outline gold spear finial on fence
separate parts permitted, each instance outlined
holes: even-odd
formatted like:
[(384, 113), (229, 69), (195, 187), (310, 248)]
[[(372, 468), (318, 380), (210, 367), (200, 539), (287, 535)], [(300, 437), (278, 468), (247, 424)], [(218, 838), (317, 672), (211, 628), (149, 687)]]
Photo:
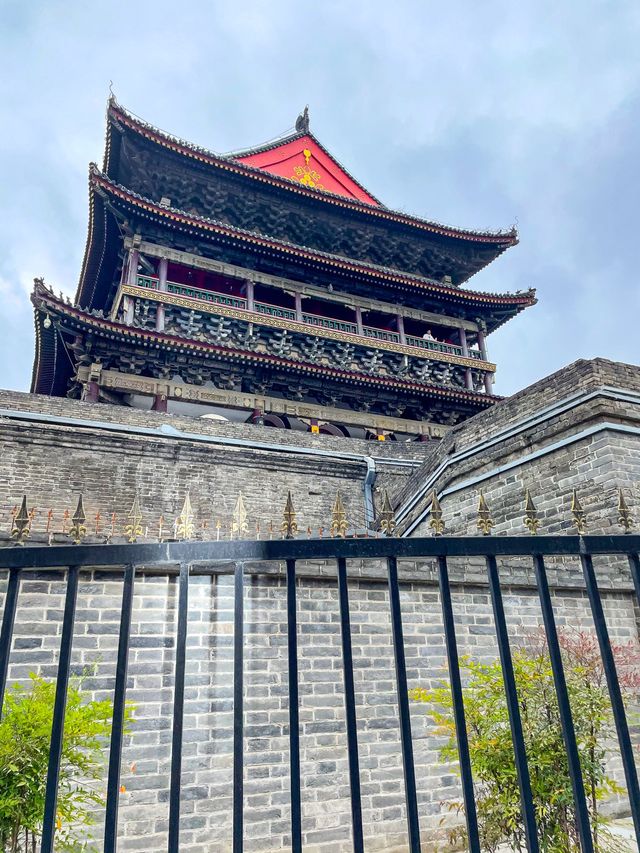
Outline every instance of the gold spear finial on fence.
[(396, 523), (395, 514), (391, 504), (388, 492), (385, 490), (382, 510), (380, 516), (379, 530), (388, 536), (392, 536), (396, 529)]
[(437, 496), (436, 490), (433, 488), (431, 496), (431, 502), (429, 526), (432, 528), (434, 537), (444, 534), (445, 526), (443, 519), (443, 512)]
[(132, 505), (128, 515), (128, 521), (124, 528), (125, 535), (129, 543), (133, 543), (136, 542), (138, 536), (141, 536), (143, 531), (141, 526), (142, 514), (140, 507), (138, 495), (136, 494)]
[(618, 505), (617, 509), (618, 513), (619, 521), (624, 530), (625, 534), (630, 534), (633, 524), (633, 519), (625, 499), (622, 488), (619, 488)]
[(239, 492), (238, 496), (232, 516), (231, 531), (231, 538), (236, 534), (238, 539), (242, 538), (248, 535), (249, 528), (247, 522), (247, 513), (241, 492)]
[(189, 492), (187, 491), (181, 513), (176, 521), (176, 538), (181, 539), (189, 539), (193, 537), (195, 527), (194, 522), (194, 516), (190, 500)]
[(80, 493), (78, 500), (77, 506), (71, 520), (72, 524), (69, 530), (69, 534), (73, 540), (75, 544), (79, 544), (86, 535), (86, 517), (83, 505), (83, 498)]
[(582, 535), (586, 532), (586, 514), (578, 498), (576, 489), (574, 489), (572, 494), (571, 509), (575, 525), (579, 534)]
[(13, 516), (11, 532), (11, 538), (15, 539), (17, 545), (23, 545), (29, 535), (31, 527), (31, 517), (27, 505), (27, 498), (24, 494), (19, 510)]
[(347, 529), (347, 523), (346, 514), (339, 491), (337, 491), (335, 501), (332, 510), (332, 521), (330, 529), (330, 535), (334, 537), (338, 536), (345, 537)]
[(298, 531), (298, 527), (296, 514), (292, 500), (291, 492), (289, 490), (283, 514), (283, 521), (281, 526), (281, 530), (284, 539), (293, 539)]
[(525, 494), (525, 514), (523, 520), (531, 535), (536, 535), (540, 524), (538, 513), (528, 488), (527, 487)]
[(483, 535), (490, 535), (491, 529), (494, 525), (488, 505), (482, 491), (480, 491), (477, 515), (477, 526)]

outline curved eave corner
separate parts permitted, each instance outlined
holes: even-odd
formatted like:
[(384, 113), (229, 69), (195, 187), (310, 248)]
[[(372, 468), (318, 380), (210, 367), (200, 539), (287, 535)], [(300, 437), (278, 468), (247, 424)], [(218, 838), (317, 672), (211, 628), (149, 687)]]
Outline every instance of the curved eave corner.
[(91, 163), (89, 169), (88, 195), (89, 199), (89, 217), (86, 242), (82, 265), (74, 301), (78, 305), (89, 308), (93, 307), (103, 259), (107, 241), (107, 219), (108, 213), (104, 200), (103, 193), (96, 184), (94, 179), (96, 175), (101, 175), (100, 171), (95, 163)]
[(30, 392), (49, 396), (56, 395), (61, 395), (59, 385), (64, 384), (63, 395), (66, 390), (66, 377), (59, 376), (59, 358), (58, 333), (53, 323), (46, 329), (44, 322), (47, 312), (41, 305), (38, 295), (38, 287), (37, 282), (31, 298), (34, 309), (34, 321), (35, 343)]

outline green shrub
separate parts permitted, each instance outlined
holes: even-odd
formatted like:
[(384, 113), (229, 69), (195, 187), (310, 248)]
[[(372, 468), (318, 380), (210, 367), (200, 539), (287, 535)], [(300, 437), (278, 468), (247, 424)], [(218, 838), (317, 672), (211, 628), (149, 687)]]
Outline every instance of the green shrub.
[[(565, 747), (562, 736), (551, 666), (543, 631), (530, 636), (524, 646), (513, 651), (513, 661), (541, 849), (548, 853), (579, 853), (580, 849)], [(485, 664), (466, 656), (461, 658), (465, 711), (482, 849), (492, 853), (502, 844), (514, 851), (526, 851), (514, 757), (500, 660)], [(621, 849), (607, 828), (607, 820), (599, 806), (603, 799), (624, 792), (606, 772), (606, 764), (615, 729), (596, 638), (590, 634), (561, 632), (560, 641), (596, 850), (601, 853)], [(437, 724), (436, 733), (447, 738), (439, 753), (442, 762), (453, 763), (458, 759), (451, 689), (448, 682), (442, 682), (437, 688), (411, 690), (411, 698), (428, 704), (428, 712)], [(628, 694), (639, 685), (638, 648), (632, 643), (614, 647), (621, 685)], [(465, 829), (456, 826), (448, 835), (452, 846), (465, 841)], [(448, 803), (452, 810), (463, 811), (463, 802)]]
[[(6, 693), (0, 725), (0, 849), (5, 853), (34, 853), (42, 831), (48, 761), (56, 684), (32, 674), (28, 686), (15, 685)], [(110, 701), (89, 701), (81, 686), (81, 679), (72, 679), (68, 690), (56, 815), (56, 850), (71, 852), (92, 849), (87, 841), (87, 827), (92, 824), (94, 807), (104, 804), (104, 784), (105, 746), (110, 736), (113, 707)], [(128, 708), (126, 714), (128, 721), (132, 710)]]

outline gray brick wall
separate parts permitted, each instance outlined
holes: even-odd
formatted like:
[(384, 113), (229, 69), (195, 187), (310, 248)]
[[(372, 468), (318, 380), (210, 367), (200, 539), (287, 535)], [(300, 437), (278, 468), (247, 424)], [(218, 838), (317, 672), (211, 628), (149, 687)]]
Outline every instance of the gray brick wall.
[[(303, 433), (244, 424), (219, 423), (110, 406), (5, 391), (0, 393), (0, 409), (26, 413), (19, 418), (0, 415), (0, 541), (8, 535), (12, 511), (26, 492), (30, 506), (39, 509), (33, 527), (34, 539), (43, 539), (49, 509), (55, 511), (51, 531), (62, 531), (64, 511), (73, 514), (79, 493), (83, 493), (90, 534), (95, 532), (95, 515), (100, 512), (99, 531), (102, 537), (109, 531), (112, 514), (117, 514), (116, 535), (122, 535), (122, 525), (137, 493), (143, 510), (143, 526), (151, 539), (157, 536), (159, 517), (163, 517), (166, 537), (179, 513), (188, 490), (195, 514), (198, 537), (214, 538), (217, 521), (222, 523), (221, 536), (228, 535), (229, 523), (238, 494), (242, 492), (249, 517), (250, 535), (267, 536), (270, 524), (277, 536), (288, 491), (292, 492), (301, 532), (311, 526), (316, 536), (320, 526), (328, 528), (336, 492), (340, 491), (352, 526), (363, 527), (365, 518), (363, 485), (368, 468), (363, 456), (373, 456), (380, 481), (377, 489), (394, 488), (411, 473), (412, 467), (393, 465), (392, 460), (417, 463), (432, 451), (427, 443), (372, 442)], [(209, 437), (210, 443), (195, 442), (176, 435), (175, 430)], [(257, 443), (262, 446), (235, 446), (218, 442), (227, 438)], [(319, 450), (330, 455), (324, 457), (286, 452), (288, 447), (304, 451)], [(173, 432), (152, 436), (135, 430), (170, 428)], [(91, 426), (91, 421), (101, 421), (106, 427)], [(67, 418), (64, 424), (46, 418)]]
[[(186, 679), (181, 852), (231, 851), (233, 584), (228, 574), (191, 578)], [(302, 791), (305, 850), (321, 853), (350, 850), (350, 814), (338, 604), (335, 580), (307, 577), (314, 568), (302, 565), (298, 589)], [(161, 849), (166, 844), (174, 654), (176, 582), (146, 575), (136, 583), (128, 696), (136, 704), (135, 721), (124, 748), (120, 824), (122, 851)], [(247, 579), (245, 597), (245, 789), (246, 849), (275, 852), (290, 845), (285, 587), (282, 577), (256, 575)], [(368, 850), (406, 850), (405, 815), (388, 598), (384, 583), (353, 579), (350, 589), (365, 836)], [(94, 665), (95, 673), (84, 685), (99, 699), (113, 695), (121, 584), (112, 576), (96, 573), (81, 579), (72, 661), (75, 672)], [(20, 596), (9, 673), (10, 683), (26, 678), (31, 670), (55, 677), (65, 583), (41, 575), (25, 578)], [(434, 685), (445, 676), (444, 638), (437, 588), (428, 581), (402, 584), (401, 596), (410, 687)], [(421, 826), (427, 851), (442, 829), (441, 820), (450, 821), (447, 802), (461, 796), (454, 768), (439, 764), (433, 724), (422, 705), (411, 703)], [(488, 661), (497, 656), (490, 602), (486, 585), (454, 584), (453, 597), (460, 651)], [(542, 623), (535, 590), (506, 584), (504, 594), (512, 644)], [(626, 592), (605, 593), (605, 607), (612, 636), (620, 641), (638, 636), (632, 597)], [(557, 589), (553, 595), (559, 624), (592, 631), (587, 599), (580, 591)], [(619, 761), (612, 750), (611, 770), (621, 780)]]
[[(592, 397), (454, 463), (437, 480), (449, 533), (475, 533), (478, 486), (468, 482), (479, 477), (496, 521), (495, 534), (522, 533), (522, 497), (526, 486), (533, 490), (546, 532), (564, 532), (571, 526), (568, 502), (572, 488), (579, 488), (591, 530), (616, 531), (616, 488), (623, 486), (638, 521), (638, 406), (633, 398), (614, 400), (599, 392), (606, 386), (640, 391), (640, 370), (597, 360), (577, 363), (456, 428), (439, 445), (362, 442), (244, 425), (215, 423), (93, 404), (0, 391), (0, 409), (27, 412), (21, 420), (0, 416), (0, 541), (7, 538), (11, 510), (25, 493), (39, 510), (33, 540), (42, 540), (47, 508), (55, 508), (54, 531), (82, 491), (89, 523), (100, 510), (104, 532), (114, 511), (120, 525), (137, 492), (151, 538), (161, 514), (170, 528), (188, 489), (196, 515), (198, 536), (212, 538), (217, 518), (228, 521), (239, 490), (244, 493), (252, 535), (258, 522), (264, 537), (270, 521), (277, 532), (287, 491), (292, 490), (302, 530), (329, 526), (331, 504), (339, 488), (353, 524), (363, 522), (364, 461), (291, 455), (274, 444), (376, 456), (378, 501), (383, 488), (391, 488), (400, 503), (451, 457), (582, 389)], [(182, 832), (181, 850), (190, 853), (231, 850), (232, 710), (232, 579), (225, 573), (191, 578), (187, 663)], [(338, 609), (334, 564), (318, 560), (299, 565), (298, 594), (303, 816), (306, 853), (340, 853), (350, 849), (350, 813)], [(267, 853), (289, 847), (288, 728), (285, 589), (279, 567), (251, 566), (246, 586), (245, 676), (246, 682), (245, 804), (247, 849)], [(120, 825), (123, 851), (162, 849), (166, 845), (176, 604), (176, 581), (147, 575), (136, 586), (128, 696), (136, 705), (135, 726), (125, 745)], [(384, 565), (355, 559), (349, 567), (366, 850), (406, 851), (406, 833), (393, 658)], [(429, 559), (400, 564), (409, 686), (433, 685), (445, 672), (444, 641), (434, 565)], [(73, 655), (75, 672), (90, 664), (96, 672), (85, 684), (97, 698), (113, 692), (121, 584), (116, 576), (96, 573), (81, 580)], [(64, 581), (31, 574), (23, 580), (10, 663), (10, 683), (25, 679), (32, 670), (55, 677), (64, 593)], [(451, 820), (446, 803), (460, 796), (455, 772), (439, 764), (433, 726), (422, 705), (411, 705), (421, 821), (426, 850), (437, 840), (441, 819)], [(450, 564), (460, 651), (486, 659), (497, 656), (483, 562), (461, 559)], [(515, 644), (541, 621), (529, 560), (511, 559), (500, 565), (511, 637)], [(610, 630), (615, 639), (637, 638), (637, 622), (626, 561), (596, 561)], [(548, 560), (559, 624), (592, 630), (591, 619), (576, 561)], [(168, 433), (161, 437), (117, 431), (123, 424), (138, 430), (167, 427), (217, 438), (241, 438), (271, 445), (263, 448), (234, 448), (214, 442), (202, 445)], [(574, 440), (580, 431), (606, 421), (632, 428), (625, 433), (608, 430)], [(389, 465), (393, 459), (424, 461), (421, 471)], [(573, 440), (520, 464), (519, 459), (567, 439)], [(78, 424), (78, 419), (106, 421), (113, 429)], [(619, 762), (612, 747), (612, 770), (621, 781)], [(70, 424), (51, 423), (50, 416), (70, 419)], [(415, 533), (430, 534), (424, 521)], [(1, 579), (0, 604), (7, 584)], [(29, 412), (45, 417), (39, 424)]]
[[(598, 360), (579, 362), (550, 377), (451, 430), (421, 468), (402, 483), (393, 498), (405, 529), (413, 529), (412, 535), (429, 535), (427, 511), (433, 487), (440, 496), (448, 533), (477, 533), (476, 514), (480, 489), (484, 494), (495, 520), (494, 533), (524, 533), (523, 510), (525, 489), (530, 489), (541, 517), (541, 532), (554, 533), (572, 530), (571, 497), (575, 487), (586, 512), (589, 532), (621, 532), (617, 522), (618, 488), (622, 488), (632, 511), (640, 505), (640, 395), (640, 368)], [(564, 402), (564, 407), (546, 413), (542, 410)], [(416, 528), (415, 521), (423, 515), (423, 522)], [(581, 399), (566, 400), (580, 393)], [(405, 513), (416, 495), (414, 505)]]

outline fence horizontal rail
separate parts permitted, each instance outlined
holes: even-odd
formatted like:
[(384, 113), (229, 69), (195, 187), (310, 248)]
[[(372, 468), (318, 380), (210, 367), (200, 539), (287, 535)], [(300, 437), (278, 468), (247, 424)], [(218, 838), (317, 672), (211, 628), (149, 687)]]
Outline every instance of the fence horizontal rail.
[(140, 567), (146, 563), (169, 564), (232, 560), (284, 561), (288, 559), (334, 559), (340, 557), (347, 559), (412, 558), (507, 556), (521, 557), (534, 556), (626, 555), (640, 552), (640, 535), (542, 536), (505, 536), (431, 537), (404, 539), (390, 537), (386, 538), (282, 540), (260, 541), (181, 541), (154, 543), (7, 547), (0, 549), (0, 568), (42, 569), (78, 565), (102, 567), (134, 563)]

